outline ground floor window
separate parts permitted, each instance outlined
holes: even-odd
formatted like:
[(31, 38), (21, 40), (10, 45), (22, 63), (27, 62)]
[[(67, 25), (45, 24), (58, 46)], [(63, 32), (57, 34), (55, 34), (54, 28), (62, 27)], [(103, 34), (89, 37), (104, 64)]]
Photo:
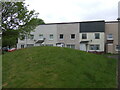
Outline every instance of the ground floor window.
[(120, 45), (116, 45), (115, 47), (116, 51), (120, 51)]
[(33, 47), (35, 45), (33, 44), (27, 44), (27, 47)]
[(53, 44), (47, 44), (44, 46), (53, 46)]
[(100, 45), (90, 45), (90, 50), (100, 50)]
[(21, 48), (24, 48), (24, 45), (21, 45)]
[(75, 49), (75, 45), (73, 44), (67, 44), (67, 46), (66, 44), (67, 48), (71, 48)]

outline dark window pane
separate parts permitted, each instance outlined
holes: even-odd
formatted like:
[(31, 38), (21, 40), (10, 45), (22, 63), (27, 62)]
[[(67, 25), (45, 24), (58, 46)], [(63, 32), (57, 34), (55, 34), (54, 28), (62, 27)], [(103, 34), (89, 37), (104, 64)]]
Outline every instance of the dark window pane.
[(24, 48), (24, 45), (21, 45), (21, 48)]
[(75, 39), (75, 34), (71, 34), (71, 39)]
[(116, 45), (116, 50), (119, 50), (120, 52), (120, 46), (118, 45)]
[(63, 34), (60, 34), (60, 39), (63, 39)]
[(27, 47), (33, 47), (35, 45), (33, 44), (27, 44)]
[(75, 45), (71, 45), (71, 48), (75, 49)]
[(70, 45), (67, 45), (67, 48), (70, 48)]
[(82, 34), (82, 39), (87, 39), (87, 34)]
[(100, 45), (90, 45), (90, 50), (100, 50)]
[(67, 44), (67, 46), (66, 44), (67, 48), (71, 48), (75, 49), (75, 45), (73, 44)]
[(99, 33), (95, 33), (95, 39), (100, 39), (100, 34)]

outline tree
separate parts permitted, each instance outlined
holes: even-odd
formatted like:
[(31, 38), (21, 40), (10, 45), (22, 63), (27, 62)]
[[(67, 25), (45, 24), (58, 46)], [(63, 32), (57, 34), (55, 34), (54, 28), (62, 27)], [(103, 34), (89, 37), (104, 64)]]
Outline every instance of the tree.
[(30, 10), (27, 9), (27, 5), (26, 7), (24, 2), (2, 2), (2, 39), (3, 43), (2, 41), (3, 45), (2, 44), (3, 48), (5, 46), (10, 46), (10, 47), (14, 45), (16, 45), (18, 37), (21, 37), (22, 34), (27, 34), (31, 32), (32, 29), (33, 31), (36, 27), (37, 26), (41, 24), (44, 24), (44, 21), (41, 19), (37, 18), (37, 17), (39, 13), (36, 13), (35, 10), (28, 11)]

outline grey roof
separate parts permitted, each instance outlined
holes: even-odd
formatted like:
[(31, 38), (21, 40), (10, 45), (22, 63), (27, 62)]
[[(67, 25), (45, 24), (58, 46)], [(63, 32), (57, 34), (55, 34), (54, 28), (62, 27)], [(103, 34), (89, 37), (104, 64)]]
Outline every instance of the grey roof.
[(95, 21), (93, 22), (81, 22), (80, 25), (80, 30), (81, 34), (83, 32), (104, 32), (105, 30), (105, 21)]

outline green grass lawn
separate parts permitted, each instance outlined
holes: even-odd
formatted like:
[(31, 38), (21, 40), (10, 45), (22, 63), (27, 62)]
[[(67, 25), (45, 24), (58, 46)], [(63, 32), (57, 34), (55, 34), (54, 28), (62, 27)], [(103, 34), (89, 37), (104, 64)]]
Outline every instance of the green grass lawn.
[(30, 48), (18, 50), (13, 52), (7, 53), (3, 56), (3, 88), (115, 88), (116, 86), (116, 60), (99, 55), (89, 53), (77, 50), (67, 48), (53, 47), (32, 47), (34, 48)]

